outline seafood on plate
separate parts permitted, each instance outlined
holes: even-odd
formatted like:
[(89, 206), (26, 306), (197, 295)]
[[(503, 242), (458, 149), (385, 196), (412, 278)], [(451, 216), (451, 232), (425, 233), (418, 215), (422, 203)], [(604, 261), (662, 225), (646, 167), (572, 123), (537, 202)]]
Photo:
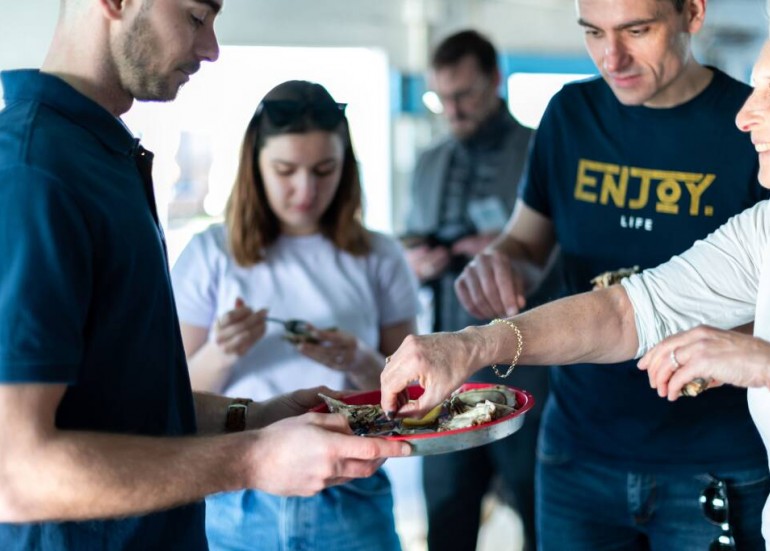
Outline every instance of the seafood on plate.
[(361, 405), (351, 405), (337, 399), (328, 396), (322, 393), (317, 394), (325, 402), (330, 413), (341, 413), (346, 417), (351, 428), (357, 434), (367, 434), (379, 430), (380, 421), (387, 421), (379, 404)]
[(446, 431), (466, 428), (488, 423), (514, 412), (517, 408), (516, 397), (510, 390), (503, 386), (498, 385), (487, 388), (475, 389), (456, 392), (421, 418), (388, 419), (384, 414), (379, 404), (351, 405), (319, 393), (331, 413), (341, 413), (346, 416), (353, 432), (360, 435), (373, 436), (404, 435)]
[(516, 398), (509, 390), (502, 386), (489, 387), (491, 388), (476, 389), (455, 393), (448, 398), (445, 402), (449, 415), (444, 419), (439, 421), (437, 431), (451, 430), (469, 427), (487, 423), (514, 412), (516, 408)]

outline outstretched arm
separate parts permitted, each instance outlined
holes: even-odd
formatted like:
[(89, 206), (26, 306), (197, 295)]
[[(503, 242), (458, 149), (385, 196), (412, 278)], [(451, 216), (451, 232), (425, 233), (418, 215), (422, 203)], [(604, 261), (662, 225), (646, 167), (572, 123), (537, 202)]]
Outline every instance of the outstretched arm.
[[(522, 337), (521, 352), (518, 362), (525, 365), (549, 365), (588, 362), (611, 363), (629, 359), (635, 355), (638, 345), (633, 309), (624, 288), (616, 285), (606, 289), (584, 293), (552, 302), (509, 319), (518, 327)], [(419, 400), (404, 407), (401, 413), (413, 416), (426, 412), (442, 400), (477, 370), (487, 365), (510, 363), (520, 343), (515, 331), (505, 323), (467, 328), (459, 332), (407, 337), (386, 367), (382, 376), (382, 406), (385, 411), (392, 412), (397, 411), (397, 394), (413, 381), (417, 381), (426, 391)]]
[(66, 430), (55, 427), (56, 410), (67, 388), (62, 385), (16, 384), (0, 386), (0, 522), (32, 522), (58, 520), (80, 520), (137, 515), (199, 500), (208, 494), (245, 488), (255, 488), (282, 495), (310, 495), (329, 485), (342, 483), (353, 477), (369, 476), (380, 466), (385, 457), (408, 454), (408, 445), (381, 439), (365, 439), (351, 435), (346, 419), (339, 415), (307, 414), (278, 421), (262, 429), (212, 437), (154, 437)]

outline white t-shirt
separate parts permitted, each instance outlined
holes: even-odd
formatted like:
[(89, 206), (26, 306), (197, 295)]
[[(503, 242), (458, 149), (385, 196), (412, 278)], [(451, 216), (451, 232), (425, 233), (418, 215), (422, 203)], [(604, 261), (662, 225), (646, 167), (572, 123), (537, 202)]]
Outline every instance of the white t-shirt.
[[(754, 336), (770, 341), (770, 256), (768, 249), (770, 242), (770, 202), (762, 201), (755, 206), (733, 217), (708, 237), (695, 243), (692, 248), (662, 265), (632, 277), (622, 282), (633, 304), (639, 341), (638, 357), (665, 337), (700, 324), (705, 324), (726, 329), (739, 326), (754, 320)], [(749, 410), (770, 456), (770, 390), (765, 387), (748, 389)], [(767, 549), (770, 550), (770, 498), (763, 511), (763, 533)]]
[[(298, 237), (282, 236), (267, 250), (267, 260), (246, 268), (238, 265), (228, 251), (225, 226), (217, 224), (195, 236), (181, 254), (172, 270), (172, 280), (180, 322), (210, 329), (218, 317), (234, 307), (236, 298), (240, 297), (254, 310), (267, 308), (269, 316), (282, 319), (302, 319), (320, 328), (334, 327), (355, 335), (376, 351), (379, 347), (380, 328), (414, 319), (418, 309), (416, 282), (407, 264), (400, 244), (391, 238), (372, 232), (372, 250), (367, 256), (354, 256), (336, 248), (334, 244), (319, 234)], [(293, 390), (321, 385), (342, 390), (346, 385), (344, 374), (329, 368), (299, 353), (293, 345), (283, 339), (284, 330), (281, 325), (268, 322), (266, 334), (233, 367), (231, 377), (223, 390), (224, 394), (262, 400)]]

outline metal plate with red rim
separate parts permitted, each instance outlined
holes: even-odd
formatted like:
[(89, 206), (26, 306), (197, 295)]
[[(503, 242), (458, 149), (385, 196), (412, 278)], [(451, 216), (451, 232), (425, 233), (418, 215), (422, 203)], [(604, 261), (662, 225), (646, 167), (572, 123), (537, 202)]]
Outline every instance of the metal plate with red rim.
[[(504, 387), (516, 397), (516, 411), (493, 421), (472, 427), (439, 432), (428, 432), (410, 435), (395, 435), (382, 437), (390, 440), (407, 441), (412, 447), (412, 456), (420, 456), (454, 452), (487, 444), (504, 438), (518, 431), (523, 424), (525, 413), (534, 406), (534, 397), (528, 391), (510, 387)], [(351, 405), (380, 404), (380, 391), (369, 391), (345, 396), (340, 400)], [(459, 388), (461, 392), (479, 389), (499, 387), (500, 385), (477, 383), (466, 383)], [(423, 387), (411, 386), (408, 390), (410, 399), (414, 400), (420, 397), (424, 391)], [(311, 409), (317, 412), (329, 412), (325, 403)]]

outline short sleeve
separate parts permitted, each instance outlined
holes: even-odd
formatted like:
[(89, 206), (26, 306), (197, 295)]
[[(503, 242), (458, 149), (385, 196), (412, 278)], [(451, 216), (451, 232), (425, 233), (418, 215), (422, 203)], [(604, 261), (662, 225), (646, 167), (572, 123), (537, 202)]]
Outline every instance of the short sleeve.
[(419, 308), (417, 296), (417, 282), (407, 263), (403, 248), (400, 244), (393, 239), (374, 232), (373, 237), (374, 248), (371, 257), (375, 280), (376, 298), (380, 315), (380, 326), (387, 326), (410, 320), (416, 317)]
[(0, 306), (0, 382), (74, 382), (82, 358), (93, 280), (93, 242), (84, 210), (62, 183), (52, 175), (27, 166), (6, 167), (0, 171)]
[(538, 129), (531, 142), (528, 158), (519, 184), (519, 198), (529, 207), (548, 218), (552, 218), (552, 214), (548, 190), (549, 172), (548, 146), (553, 143), (553, 135), (552, 126), (554, 118), (554, 97), (551, 101), (542, 118)]
[(179, 256), (171, 271), (171, 276), (177, 310), (180, 322), (196, 326), (209, 328), (213, 325), (216, 313), (218, 278), (218, 250), (213, 233), (213, 227), (194, 236)]

